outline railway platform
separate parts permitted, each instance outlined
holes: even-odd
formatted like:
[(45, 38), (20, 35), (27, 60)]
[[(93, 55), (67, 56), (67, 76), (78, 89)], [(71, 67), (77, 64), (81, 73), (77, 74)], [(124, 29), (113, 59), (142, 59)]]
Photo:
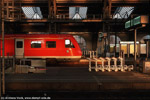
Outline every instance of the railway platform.
[(92, 91), (111, 90), (149, 90), (150, 88), (150, 74), (144, 74), (137, 72), (113, 72), (94, 72), (96, 71), (89, 72), (87, 67), (47, 67), (46, 72), (47, 73), (39, 74), (32, 73), (26, 74), (6, 74), (6, 91), (16, 91), (41, 90), (46, 91), (50, 90), (63, 91)]

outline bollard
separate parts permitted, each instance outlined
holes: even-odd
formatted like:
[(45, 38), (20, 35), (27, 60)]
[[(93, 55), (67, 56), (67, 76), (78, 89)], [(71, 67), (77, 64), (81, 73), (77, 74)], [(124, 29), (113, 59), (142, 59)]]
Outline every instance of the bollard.
[(114, 60), (114, 65), (112, 65), (112, 69), (116, 72), (118, 71), (117, 64), (117, 58), (113, 57), (112, 58), (113, 62)]
[(110, 62), (111, 58), (107, 57), (105, 59), (107, 60), (108, 64), (109, 65), (105, 65), (105, 69), (109, 72), (111, 71), (110, 66)]
[(90, 54), (90, 58), (92, 58), (92, 51), (89, 51)]
[(92, 51), (92, 57), (95, 58), (94, 51)]
[(99, 66), (99, 68), (103, 73), (105, 71), (104, 64), (105, 59), (101, 57), (99, 58), (102, 62), (102, 65)]

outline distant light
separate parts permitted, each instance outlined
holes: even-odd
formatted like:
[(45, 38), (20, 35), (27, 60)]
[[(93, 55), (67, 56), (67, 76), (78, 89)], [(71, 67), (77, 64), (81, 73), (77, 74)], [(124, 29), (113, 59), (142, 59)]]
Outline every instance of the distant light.
[(43, 17), (41, 12), (40, 7), (22, 7), (22, 9), (27, 19), (42, 19)]
[(113, 18), (114, 19), (127, 19), (131, 14), (134, 10), (134, 7), (118, 7), (115, 12)]
[(31, 44), (38, 43), (36, 44), (41, 44), (41, 41), (31, 41)]
[[(134, 44), (134, 41), (121, 41), (120, 44)], [(135, 42), (138, 44), (139, 42), (140, 41)]]
[(110, 47), (114, 47), (116, 45), (116, 47), (119, 47), (119, 44), (114, 44), (110, 44)]
[(65, 40), (65, 44), (67, 45), (70, 44), (70, 40)]
[(142, 24), (142, 27), (146, 27), (146, 24)]

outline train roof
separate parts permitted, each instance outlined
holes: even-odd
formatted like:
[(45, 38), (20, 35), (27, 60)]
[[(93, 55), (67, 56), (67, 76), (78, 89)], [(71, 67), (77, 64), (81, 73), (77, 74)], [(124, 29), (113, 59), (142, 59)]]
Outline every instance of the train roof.
[[(56, 38), (66, 38), (70, 37), (71, 39), (72, 35), (68, 34), (5, 34), (5, 38), (49, 38), (47, 37)], [(1, 34), (0, 36), (1, 38)]]

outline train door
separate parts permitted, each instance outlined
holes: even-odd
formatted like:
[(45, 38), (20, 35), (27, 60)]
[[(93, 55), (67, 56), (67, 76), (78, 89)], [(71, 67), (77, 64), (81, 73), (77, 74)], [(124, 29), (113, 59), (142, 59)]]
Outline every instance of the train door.
[(15, 39), (15, 52), (16, 58), (23, 58), (24, 54), (24, 39)]

